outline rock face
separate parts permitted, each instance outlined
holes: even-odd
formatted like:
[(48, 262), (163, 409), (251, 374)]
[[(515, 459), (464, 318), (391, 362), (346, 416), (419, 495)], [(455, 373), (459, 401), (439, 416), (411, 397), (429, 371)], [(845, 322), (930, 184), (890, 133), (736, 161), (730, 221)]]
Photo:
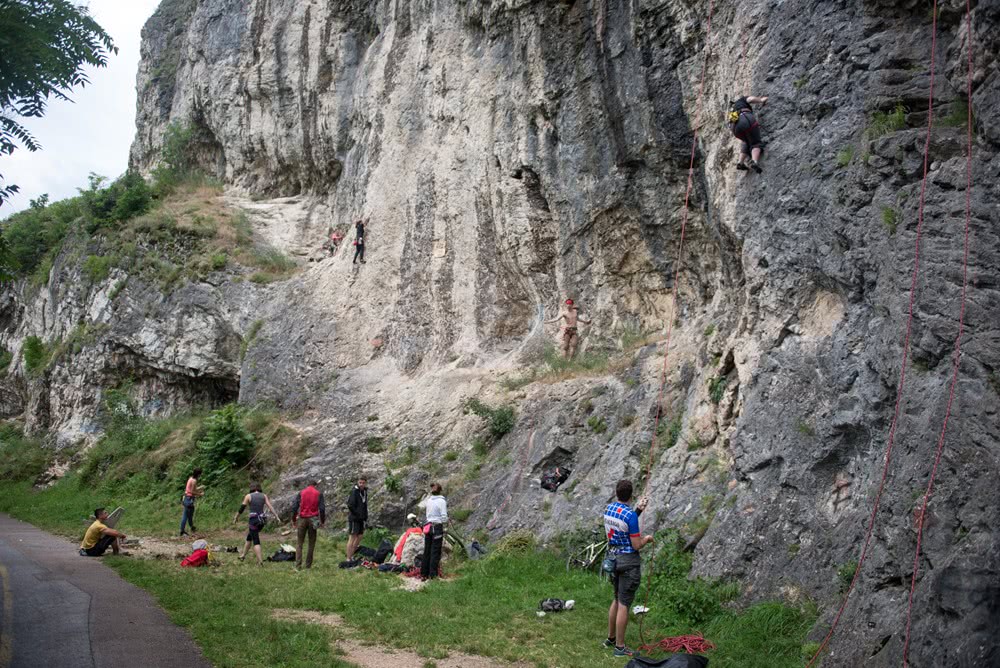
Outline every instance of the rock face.
[[(948, 401), (960, 307), (966, 193), (964, 104), (975, 116), (968, 297), (954, 405), (923, 537), (909, 657), (913, 665), (1000, 665), (997, 507), (1000, 316), (998, 206), (1000, 71), (992, 56), (1000, 46), (1000, 8), (983, 2), (974, 9), (973, 93), (967, 100), (964, 2), (940, 1), (926, 191), (922, 190), (931, 50), (931, 18), (923, 1), (715, 3), (709, 35), (708, 4), (665, 0), (497, 0), (462, 3), (418, 0), (165, 0), (145, 29), (133, 167), (154, 168), (169, 123), (190, 124), (200, 166), (220, 177), (269, 242), (304, 257), (328, 232), (367, 217), (367, 265), (352, 265), (350, 245), (289, 281), (265, 287), (190, 285), (170, 303), (141, 291), (107, 318), (113, 348), (150, 372), (149, 397), (168, 384), (175, 403), (198, 400), (208, 378), (217, 398), (272, 402), (298, 411), (317, 449), (285, 482), (318, 476), (335, 486), (367, 470), (384, 522), (402, 518), (432, 478), (445, 479), (453, 507), (472, 511), (467, 524), (497, 533), (525, 525), (545, 536), (593, 523), (620, 476), (632, 477), (651, 494), (647, 530), (680, 525), (695, 540), (698, 573), (739, 578), (749, 599), (807, 594), (821, 604), (815, 637), (824, 635), (840, 602), (838, 569), (858, 558), (892, 438), (894, 446), (867, 559), (824, 666), (890, 666), (900, 662), (919, 511)], [(505, 393), (497, 381), (523, 373), (556, 330), (547, 324), (566, 295), (578, 300), (593, 325), (583, 330), (585, 351), (620, 350), (610, 368), (563, 379), (551, 377)], [(95, 356), (28, 383), (0, 401), (27, 405), (29, 415), (88, 415), (84, 407), (59, 403), (62, 386), (103, 382), (107, 355)], [(737, 146), (723, 120), (729, 100), (741, 93), (770, 96), (759, 115), (767, 145), (761, 175), (734, 170)], [(50, 286), (40, 297), (2, 302), (9, 341), (54, 325), (42, 316), (73, 301)], [(461, 410), (467, 396), (517, 407), (517, 423), (478, 464), (472, 443), (486, 434), (482, 419)], [(569, 483), (555, 495), (538, 489), (540, 471), (555, 464), (573, 469)], [(694, 127), (699, 128), (688, 214), (684, 208)], [(232, 342), (259, 321), (242, 363)], [(661, 436), (653, 437), (662, 368), (665, 372)], [(391, 493), (382, 477), (389, 470), (401, 486)], [(666, 364), (662, 334), (674, 325)], [(660, 342), (634, 347), (641, 334)]]

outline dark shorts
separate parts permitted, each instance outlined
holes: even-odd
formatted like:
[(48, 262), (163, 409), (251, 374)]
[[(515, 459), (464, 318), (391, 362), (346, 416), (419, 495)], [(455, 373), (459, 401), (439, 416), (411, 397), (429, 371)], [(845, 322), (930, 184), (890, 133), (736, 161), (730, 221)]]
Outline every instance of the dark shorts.
[(741, 149), (742, 153), (749, 156), (752, 148), (763, 148), (763, 144), (759, 125), (752, 113), (744, 113), (740, 115), (739, 121), (733, 127), (733, 131), (734, 135), (743, 142)]
[(261, 545), (260, 538), (259, 534), (260, 532), (260, 528), (255, 529), (253, 526), (249, 526), (248, 533), (246, 539), (247, 542), (250, 542), (254, 545)]
[(348, 533), (351, 535), (360, 535), (364, 533), (365, 529), (365, 520), (359, 520), (349, 519), (348, 526)]
[(614, 588), (615, 599), (618, 603), (627, 607), (632, 605), (640, 583), (641, 575), (641, 559), (638, 553), (616, 555), (616, 567), (612, 577)]
[(94, 547), (84, 550), (85, 556), (98, 557), (103, 555), (116, 539), (112, 536), (103, 536), (96, 544)]

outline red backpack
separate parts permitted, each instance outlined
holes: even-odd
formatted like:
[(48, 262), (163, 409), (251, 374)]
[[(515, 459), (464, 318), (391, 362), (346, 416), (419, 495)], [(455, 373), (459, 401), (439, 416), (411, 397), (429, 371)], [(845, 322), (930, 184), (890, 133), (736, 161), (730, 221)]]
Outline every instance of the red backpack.
[(208, 550), (202, 549), (194, 551), (191, 555), (183, 559), (181, 562), (181, 567), (199, 567), (208, 565), (209, 557)]

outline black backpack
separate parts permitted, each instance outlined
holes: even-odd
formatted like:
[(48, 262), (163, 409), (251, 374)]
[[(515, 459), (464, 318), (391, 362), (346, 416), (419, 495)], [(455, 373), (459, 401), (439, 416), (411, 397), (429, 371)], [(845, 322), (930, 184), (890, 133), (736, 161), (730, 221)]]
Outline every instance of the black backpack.
[(376, 550), (372, 559), (377, 564), (383, 564), (393, 550), (393, 544), (387, 540), (383, 540), (380, 544), (377, 550)]
[(549, 491), (555, 492), (568, 478), (571, 473), (571, 470), (561, 467), (557, 467), (543, 475), (541, 481), (541, 487)]

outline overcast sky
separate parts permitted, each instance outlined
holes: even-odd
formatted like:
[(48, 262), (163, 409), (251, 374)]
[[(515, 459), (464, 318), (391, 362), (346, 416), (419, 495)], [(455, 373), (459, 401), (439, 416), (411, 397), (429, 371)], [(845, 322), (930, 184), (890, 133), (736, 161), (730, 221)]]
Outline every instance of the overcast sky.
[(87, 70), (92, 85), (70, 92), (72, 103), (51, 99), (45, 116), (40, 119), (25, 119), (23, 123), (43, 147), (34, 154), (20, 147), (10, 156), (0, 158), (0, 171), (6, 182), (20, 185), (21, 192), (0, 208), (0, 220), (13, 212), (27, 207), (30, 200), (48, 192), (52, 201), (77, 195), (77, 188), (86, 186), (88, 173), (93, 172), (114, 178), (127, 169), (129, 147), (135, 133), (136, 77), (139, 55), (141, 28), (158, 4), (160, 0), (91, 0), (87, 3), (96, 20), (112, 37), (119, 50), (118, 56), (111, 56), (107, 68)]

